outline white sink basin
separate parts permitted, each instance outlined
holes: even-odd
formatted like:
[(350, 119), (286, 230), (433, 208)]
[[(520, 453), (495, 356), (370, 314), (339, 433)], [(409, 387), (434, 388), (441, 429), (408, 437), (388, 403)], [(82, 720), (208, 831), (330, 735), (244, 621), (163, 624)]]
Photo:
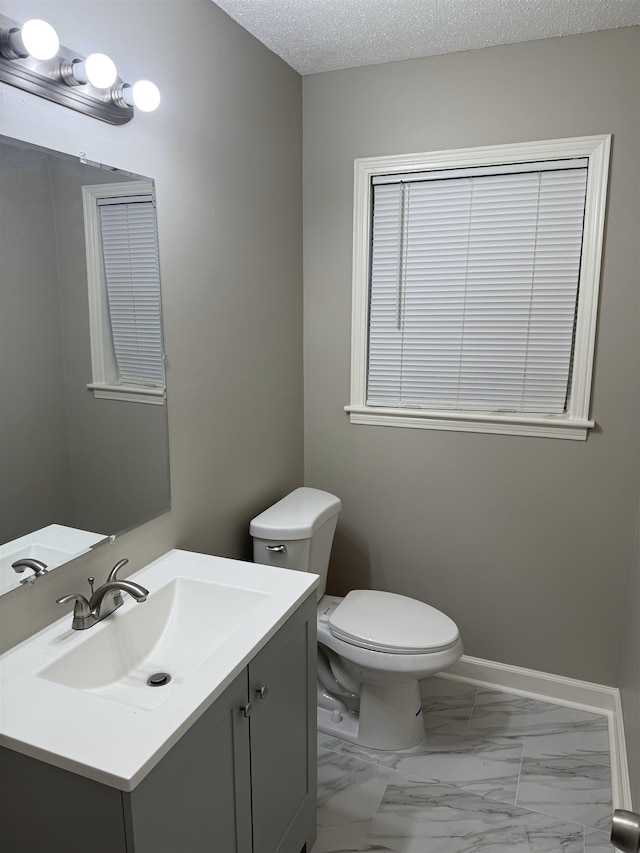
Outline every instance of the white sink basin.
[[(93, 692), (110, 699), (142, 708), (152, 709), (160, 705), (194, 673), (231, 635), (240, 630), (250, 617), (269, 597), (268, 593), (199, 580), (178, 578), (150, 594), (147, 601), (118, 610), (94, 627), (87, 629), (85, 640), (41, 672), (42, 677), (71, 688)], [(147, 679), (157, 673), (169, 674), (170, 679), (167, 684), (156, 686), (147, 685)]]
[[(241, 672), (319, 583), (316, 575), (174, 550), (132, 575), (130, 579), (150, 590), (146, 601), (137, 603), (125, 593), (123, 605), (96, 625), (84, 630), (72, 630), (71, 602), (62, 618), (0, 657), (0, 679), (2, 683), (2, 712), (0, 716), (0, 744), (123, 791), (131, 791)], [(147, 686), (147, 677), (159, 671), (168, 673), (172, 679), (164, 686)]]

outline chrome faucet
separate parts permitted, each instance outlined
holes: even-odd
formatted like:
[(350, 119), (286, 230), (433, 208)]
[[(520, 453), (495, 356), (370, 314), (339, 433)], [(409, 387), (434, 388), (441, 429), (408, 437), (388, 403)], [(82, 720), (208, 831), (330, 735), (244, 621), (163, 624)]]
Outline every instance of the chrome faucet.
[(30, 568), (34, 570), (34, 574), (21, 579), (19, 583), (33, 585), (35, 582), (36, 578), (40, 577), (48, 572), (46, 564), (39, 560), (31, 558), (22, 558), (12, 563), (12, 567), (16, 573), (22, 574), (26, 568)]
[(74, 601), (72, 628), (78, 630), (83, 630), (91, 627), (106, 617), (123, 604), (122, 591), (129, 593), (138, 602), (145, 601), (149, 593), (147, 589), (134, 582), (117, 579), (116, 575), (120, 568), (129, 562), (125, 558), (116, 564), (109, 574), (106, 582), (94, 592), (93, 586), (94, 578), (88, 578), (92, 593), (89, 600), (83, 595), (78, 593), (68, 594), (56, 600), (59, 605)]

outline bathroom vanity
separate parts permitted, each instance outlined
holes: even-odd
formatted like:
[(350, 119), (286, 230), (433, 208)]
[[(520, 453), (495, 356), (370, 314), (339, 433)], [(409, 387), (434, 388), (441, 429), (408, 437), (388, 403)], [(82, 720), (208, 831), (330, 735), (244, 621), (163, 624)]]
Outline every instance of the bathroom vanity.
[[(316, 655), (316, 576), (174, 550), (132, 577), (152, 591), (146, 603), (129, 602), (93, 629), (70, 632), (71, 615), (2, 656), (0, 667), (5, 685), (1, 765), (3, 816), (2, 845), (10, 851), (58, 850), (121, 853), (298, 853), (310, 850), (315, 839), (316, 809), (315, 677)], [(158, 666), (161, 657), (173, 679), (165, 686), (140, 686), (141, 674)], [(210, 621), (223, 626), (218, 640), (206, 635)], [(193, 672), (187, 663), (190, 650), (195, 658)]]

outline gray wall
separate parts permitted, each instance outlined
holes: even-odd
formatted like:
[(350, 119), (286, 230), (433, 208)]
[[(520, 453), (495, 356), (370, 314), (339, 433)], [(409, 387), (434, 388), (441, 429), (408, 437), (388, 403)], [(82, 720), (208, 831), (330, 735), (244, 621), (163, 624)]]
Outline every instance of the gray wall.
[[(304, 132), (305, 424), (306, 483), (339, 494), (344, 505), (330, 568), (328, 590), (338, 594), (357, 586), (380, 588), (420, 598), (447, 612), (458, 622), (469, 655), (606, 684), (617, 684), (621, 647), (621, 632), (638, 494), (638, 175), (639, 31), (634, 28), (535, 42), (309, 76), (303, 79)], [(585, 442), (351, 425), (342, 407), (349, 402), (353, 166), (354, 158), (606, 133), (614, 136), (592, 411), (598, 426)]]
[[(2, 421), (0, 432), (0, 544), (52, 523), (53, 518), (61, 524), (73, 524), (74, 513), (64, 388), (62, 331), (60, 310), (56, 231), (49, 159), (39, 151), (26, 158), (12, 145), (0, 144), (0, 353), (0, 404)], [(29, 318), (28, 322), (17, 322), (16, 317)]]
[(14, 19), (42, 16), (57, 28), (62, 43), (85, 55), (97, 49), (111, 55), (126, 79), (152, 78), (162, 91), (162, 105), (154, 114), (140, 114), (126, 127), (113, 127), (0, 84), (0, 132), (43, 145), (155, 178), (156, 186), (166, 348), (172, 491), (171, 512), (49, 575), (32, 588), (20, 588), (0, 598), (0, 619), (5, 647), (61, 615), (54, 598), (85, 584), (90, 573), (100, 582), (118, 558), (129, 557), (131, 571), (174, 546), (235, 557), (250, 557), (248, 524), (251, 517), (303, 480), (302, 379), (301, 78), (209, 1), (126, 2), (125, 26), (110, 2), (40, 2), (0, 0), (0, 11)]

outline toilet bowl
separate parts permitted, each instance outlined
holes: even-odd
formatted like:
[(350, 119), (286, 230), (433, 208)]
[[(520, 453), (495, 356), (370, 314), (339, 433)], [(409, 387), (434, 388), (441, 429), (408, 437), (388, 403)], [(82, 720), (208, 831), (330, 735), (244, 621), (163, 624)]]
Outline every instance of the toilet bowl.
[(418, 681), (452, 665), (462, 656), (463, 647), (457, 626), (449, 617), (427, 604), (405, 596), (374, 590), (353, 590), (343, 598), (325, 595), (329, 556), (341, 503), (334, 495), (316, 489), (299, 488), (252, 520), (249, 530), (254, 539), (254, 562), (316, 573), (320, 576), (318, 591), (318, 729), (322, 732), (375, 749), (388, 750), (404, 749), (420, 743), (425, 736)]
[[(325, 595), (318, 604), (318, 642), (335, 682), (328, 678), (326, 667), (319, 665), (318, 681), (324, 695), (319, 697), (318, 726), (321, 731), (371, 748), (393, 750), (411, 747), (421, 742), (424, 737), (419, 681), (452, 665), (462, 656), (462, 642), (455, 623), (435, 608), (405, 596), (380, 591), (354, 590), (343, 599)], [(344, 702), (345, 709), (327, 699), (332, 695)], [(347, 691), (341, 695), (336, 689), (336, 683)]]

